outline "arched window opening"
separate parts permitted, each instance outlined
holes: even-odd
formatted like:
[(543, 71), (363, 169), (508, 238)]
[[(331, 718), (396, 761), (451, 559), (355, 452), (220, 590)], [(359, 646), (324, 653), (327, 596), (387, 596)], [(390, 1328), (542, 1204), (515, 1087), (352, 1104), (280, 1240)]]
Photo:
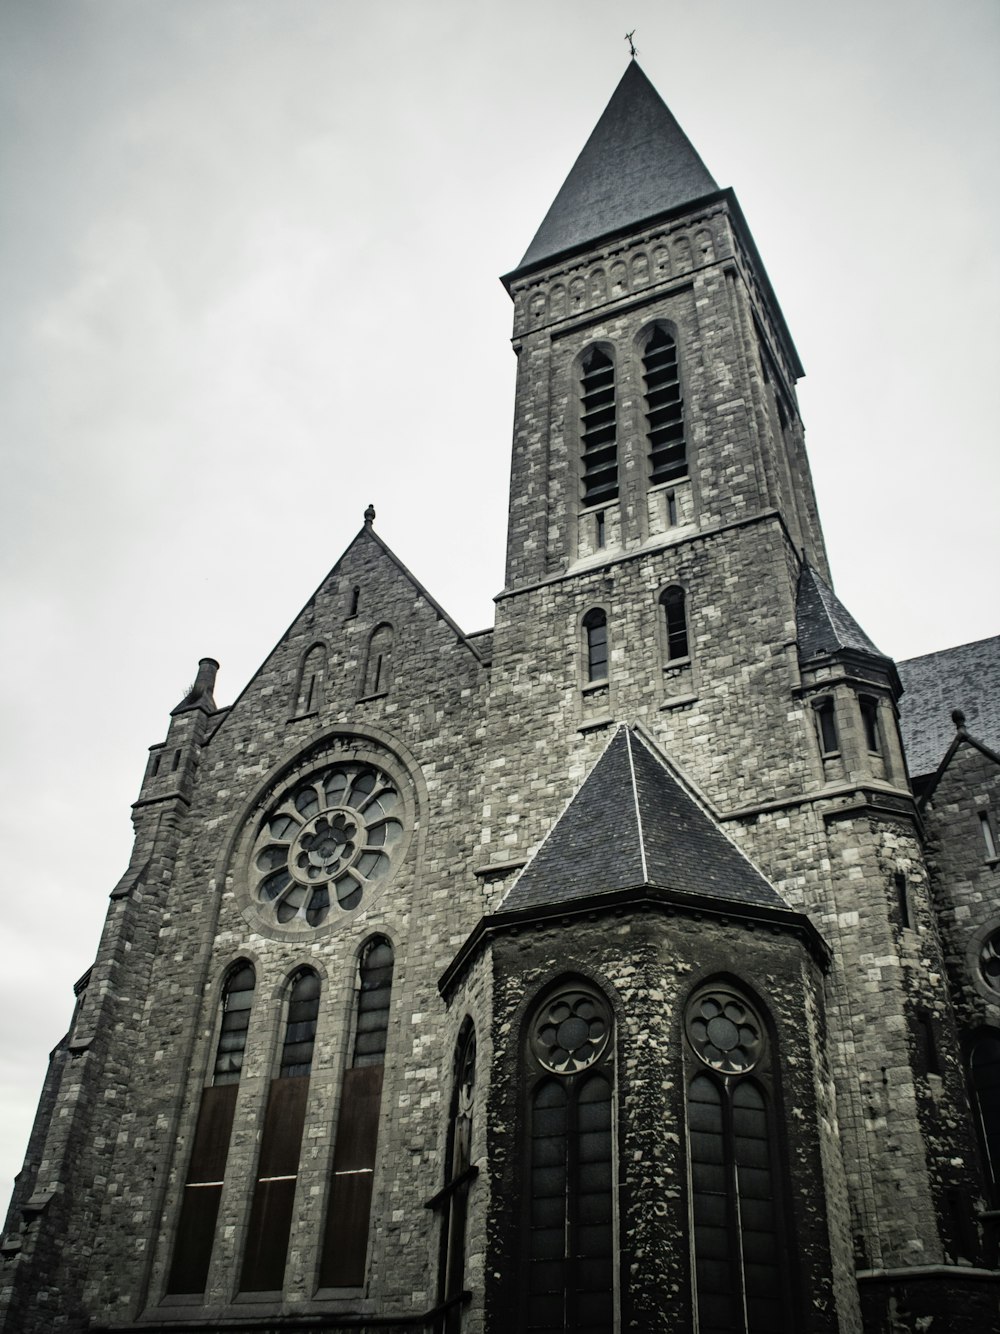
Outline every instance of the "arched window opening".
[(990, 1032), (978, 1038), (970, 1049), (969, 1072), (975, 1110), (981, 1133), (992, 1194), (995, 1201), (1000, 1195), (1000, 1033)]
[(790, 1295), (784, 1278), (790, 1271), (785, 1245), (778, 1185), (780, 1176), (767, 1069), (767, 1044), (762, 1020), (746, 999), (728, 986), (714, 984), (701, 988), (686, 1008), (685, 1029), (696, 1068), (688, 1084), (687, 1107), (696, 1296), (699, 1330), (722, 1334), (778, 1334), (792, 1329)]
[(867, 751), (876, 755), (881, 753), (878, 719), (878, 702), (870, 696), (859, 696), (859, 703)]
[(613, 1112), (613, 1030), (611, 1010), (602, 995), (582, 986), (570, 986), (548, 997), (536, 1010), (528, 1029), (527, 1184), (523, 1241), (526, 1280), (523, 1327), (530, 1331), (602, 1334), (613, 1327), (615, 1282)]
[(596, 608), (587, 612), (582, 621), (585, 640), (586, 674), (588, 682), (605, 681), (608, 676), (608, 639), (606, 614), (602, 609)]
[(390, 668), (393, 644), (393, 627), (386, 622), (375, 628), (370, 637), (367, 650), (362, 693), (364, 697), (387, 693), (390, 683)]
[(326, 663), (326, 647), (321, 644), (314, 644), (304, 655), (300, 669), (295, 702), (295, 717), (301, 717), (317, 712), (322, 705), (322, 692)]
[(839, 754), (840, 747), (836, 722), (834, 701), (829, 696), (818, 701), (814, 704), (821, 755), (825, 757)]
[(660, 602), (662, 609), (667, 661), (671, 662), (689, 657), (689, 642), (685, 593), (683, 589), (677, 586), (672, 586), (661, 593)]
[(320, 995), (320, 979), (313, 969), (301, 968), (293, 975), (289, 989), (285, 1028), (278, 1073), (270, 1083), (240, 1286), (242, 1291), (277, 1291), (282, 1288), (294, 1205)]
[(357, 1287), (364, 1283), (391, 991), (394, 966), (393, 948), (387, 938), (376, 936), (367, 942), (361, 953), (356, 997), (355, 1036), (350, 1063), (344, 1073), (334, 1155), (333, 1176), (327, 1210), (320, 1273), (321, 1287)]
[(615, 369), (611, 357), (595, 346), (583, 361), (581, 382), (582, 416), (581, 435), (583, 454), (583, 502), (586, 506), (604, 504), (618, 497), (618, 467), (616, 435)]
[(461, 1307), (459, 1303), (464, 1289), (469, 1188), (477, 1172), (471, 1157), (476, 1068), (476, 1040), (474, 1026), (468, 1019), (463, 1026), (457, 1042), (449, 1123), (447, 1179), (443, 1188), (428, 1205), (444, 1210), (441, 1244), (441, 1261), (438, 1304), (446, 1307), (442, 1334), (459, 1334), (461, 1326)]
[(172, 1294), (198, 1294), (205, 1290), (209, 1267), (255, 988), (255, 973), (252, 965), (244, 960), (230, 971), (223, 987), (219, 1032), (211, 1084), (203, 1090), (166, 1290)]
[(674, 339), (658, 325), (646, 344), (643, 360), (650, 466), (650, 484), (654, 485), (686, 476), (688, 470), (677, 347)]

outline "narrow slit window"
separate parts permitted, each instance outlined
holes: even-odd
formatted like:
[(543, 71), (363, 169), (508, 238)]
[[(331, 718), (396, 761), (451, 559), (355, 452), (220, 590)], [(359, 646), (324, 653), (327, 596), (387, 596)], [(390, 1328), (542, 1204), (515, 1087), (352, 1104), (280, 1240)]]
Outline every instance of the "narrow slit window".
[(980, 811), (978, 815), (981, 827), (987, 860), (995, 860), (997, 857), (997, 849), (993, 831), (989, 816), (986, 812)]
[(593, 609), (586, 614), (583, 620), (585, 643), (587, 679), (591, 683), (606, 680), (608, 676), (608, 645), (607, 620), (605, 612), (600, 609)]
[(834, 702), (832, 698), (825, 698), (817, 703), (815, 707), (817, 726), (821, 752), (824, 757), (839, 754), (839, 742), (835, 716)]
[(393, 646), (393, 627), (386, 622), (375, 628), (370, 636), (366, 658), (362, 695), (367, 696), (386, 693), (389, 689), (391, 677), (391, 658)]
[(672, 586), (664, 591), (660, 599), (664, 621), (666, 656), (668, 662), (689, 658), (689, 641), (687, 621), (685, 591), (677, 586)]
[(673, 489), (666, 491), (666, 509), (668, 526), (677, 526), (678, 520), (678, 514), (676, 493)]
[(658, 326), (646, 344), (643, 359), (650, 469), (650, 484), (654, 485), (686, 476), (688, 470), (677, 347), (675, 341), (663, 328)]
[(581, 436), (583, 455), (583, 503), (589, 506), (615, 500), (618, 495), (618, 466), (616, 428), (615, 371), (611, 357), (594, 347), (583, 363)]
[(859, 701), (867, 749), (870, 753), (879, 754), (881, 750), (879, 734), (878, 715), (878, 705), (876, 700), (870, 697), (862, 696)]
[(606, 528), (605, 513), (602, 509), (595, 514), (595, 544), (597, 548), (604, 548), (606, 544)]
[(909, 890), (905, 873), (896, 871), (894, 879), (901, 925), (905, 928), (910, 928), (912, 924)]
[[(449, 1131), (448, 1179), (439, 1197), (445, 1209), (441, 1248), (441, 1278), (439, 1288), (439, 1302), (443, 1304), (458, 1298), (464, 1289), (465, 1275), (468, 1199), (472, 1178), (475, 1174), (471, 1156), (476, 1064), (476, 1037), (471, 1021), (467, 1020), (460, 1033), (456, 1051)], [(462, 1322), (461, 1307), (453, 1304), (446, 1312), (443, 1325), (443, 1334), (459, 1334)]]

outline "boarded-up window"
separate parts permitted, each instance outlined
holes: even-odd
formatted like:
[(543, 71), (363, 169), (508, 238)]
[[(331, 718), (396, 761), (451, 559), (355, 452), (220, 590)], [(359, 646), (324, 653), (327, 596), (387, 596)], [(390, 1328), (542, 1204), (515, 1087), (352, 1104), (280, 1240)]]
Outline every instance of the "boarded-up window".
[(231, 971), (223, 988), (221, 1024), (213, 1071), (213, 1085), (203, 1090), (167, 1286), (168, 1293), (198, 1294), (205, 1290), (210, 1261), (255, 986), (254, 968), (244, 961)]
[(320, 1275), (321, 1287), (356, 1287), (364, 1283), (382, 1088), (383, 1067), (394, 962), (392, 946), (384, 937), (374, 937), (364, 946), (359, 965), (355, 1034), (350, 1064), (344, 1074), (334, 1154), (333, 1175), (327, 1211)]
[(292, 1220), (320, 994), (320, 979), (312, 969), (302, 968), (291, 979), (279, 1074), (271, 1083), (265, 1115), (240, 1286), (242, 1291), (279, 1291), (282, 1287)]

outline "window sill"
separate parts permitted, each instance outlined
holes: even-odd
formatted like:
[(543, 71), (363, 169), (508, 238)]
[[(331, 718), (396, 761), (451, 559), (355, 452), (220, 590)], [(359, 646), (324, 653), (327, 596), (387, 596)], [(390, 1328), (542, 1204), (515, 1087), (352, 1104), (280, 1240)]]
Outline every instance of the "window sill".
[(672, 696), (659, 705), (660, 711), (667, 711), (694, 703), (699, 697), (695, 694)]
[(609, 681), (607, 677), (590, 682), (581, 688), (581, 692), (584, 697), (593, 696), (607, 690), (609, 686)]
[(361, 696), (356, 701), (356, 703), (363, 703), (385, 698), (389, 695), (387, 690)]
[(609, 715), (605, 715), (600, 717), (588, 720), (580, 724), (577, 729), (578, 733), (583, 734), (602, 729), (614, 725), (615, 719)]

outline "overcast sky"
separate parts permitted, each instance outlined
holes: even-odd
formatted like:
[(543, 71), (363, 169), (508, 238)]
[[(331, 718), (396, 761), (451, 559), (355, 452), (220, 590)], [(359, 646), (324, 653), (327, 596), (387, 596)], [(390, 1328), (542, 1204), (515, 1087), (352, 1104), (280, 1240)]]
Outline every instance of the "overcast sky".
[(130, 812), (147, 756), (205, 654), (221, 660), (217, 700), (229, 704), (376, 504), (377, 530), (466, 630), (488, 626), (502, 577), (513, 381), (509, 301), (496, 277), (515, 266), (626, 66), (625, 29), (635, 28), (641, 62), (719, 182), (737, 190), (806, 369), (800, 399), (837, 591), (879, 647), (900, 659), (997, 633), (1000, 264), (997, 244), (1000, 9), (995, 0), (686, 0), (509, 0), (487, 5), (455, 0), (5, 0), (0, 12), (0, 438), (3, 455), (2, 843), (5, 863), (0, 1012), (0, 1194), (19, 1167), (47, 1056), (69, 1021), (73, 982), (92, 962), (111, 889), (129, 861)]

